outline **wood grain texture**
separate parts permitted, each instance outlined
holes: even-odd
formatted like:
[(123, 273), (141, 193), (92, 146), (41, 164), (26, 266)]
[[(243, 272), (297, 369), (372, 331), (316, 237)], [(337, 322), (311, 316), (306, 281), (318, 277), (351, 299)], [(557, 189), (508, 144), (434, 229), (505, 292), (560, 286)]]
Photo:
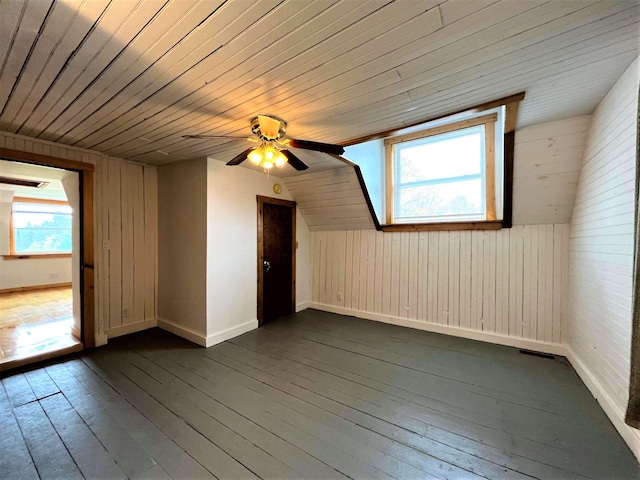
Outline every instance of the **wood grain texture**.
[[(390, 232), (356, 231), (346, 236), (341, 232), (313, 232), (312, 272), (313, 276), (312, 300), (321, 308), (345, 307), (355, 314), (378, 314), (395, 318), (403, 318), (426, 324), (438, 324), (551, 343), (561, 343), (561, 328), (564, 316), (560, 307), (562, 299), (566, 298), (566, 274), (568, 225), (534, 225), (501, 230), (447, 231), (404, 231)], [(333, 280), (322, 273), (330, 264), (337, 272)], [(362, 300), (362, 295), (377, 296), (376, 291), (382, 296), (381, 302)], [(352, 292), (350, 304), (336, 299), (345, 298)]]
[[(237, 141), (183, 139), (184, 134), (248, 135), (248, 118), (267, 110), (288, 120), (291, 137), (336, 143), (397, 129), (497, 99), (528, 91), (518, 112), (518, 126), (529, 126), (590, 113), (637, 54), (638, 5), (631, 1), (609, 2), (584, 1), (530, 2), (508, 0), (467, 2), (432, 0), (404, 3), (376, 1), (355, 5), (345, 0), (291, 4), (267, 0), (247, 6), (245, 1), (205, 2), (194, 0), (134, 3), (124, 0), (59, 3), (46, 1), (7, 3), (3, 11), (3, 44), (0, 48), (0, 74), (5, 80), (0, 87), (0, 130), (97, 150), (111, 156), (158, 165), (210, 155), (226, 162), (238, 153)], [(284, 176), (297, 174), (292, 168), (282, 170)]]
[(93, 279), (91, 283), (95, 298), (94, 305), (84, 305), (95, 313), (95, 329), (89, 336), (104, 342), (112, 329), (123, 331), (155, 321), (157, 294), (157, 179), (155, 167), (126, 162), (91, 151), (15, 135), (0, 131), (0, 147), (10, 154), (8, 158), (17, 159), (24, 156), (28, 162), (42, 162), (46, 165), (80, 171), (86, 180), (83, 191), (93, 197), (94, 212), (85, 212), (87, 216), (83, 224), (93, 234), (92, 251), (86, 250), (85, 266), (93, 266)]
[[(633, 267), (638, 255), (634, 250), (635, 206), (638, 200), (635, 191), (637, 155), (639, 65), (637, 60), (618, 82), (592, 116), (578, 182), (569, 240), (570, 295), (563, 307), (569, 309), (565, 338), (592, 379), (592, 385), (603, 398), (603, 404), (608, 405), (608, 414), (621, 423), (629, 400), (629, 374), (631, 365), (632, 299), (635, 293)], [(640, 445), (640, 437), (637, 430), (624, 426), (635, 443), (637, 452)]]
[(516, 349), (397, 327), (311, 310), (306, 310), (206, 350), (158, 329), (114, 339), (109, 345), (60, 362), (3, 378), (0, 390), (1, 431), (0, 443), (13, 455), (2, 455), (3, 472), (16, 472), (15, 458), (24, 460), (24, 472), (50, 472), (67, 477), (78, 471), (84, 476), (175, 478), (517, 478), (635, 478), (638, 464), (565, 359), (522, 355)]

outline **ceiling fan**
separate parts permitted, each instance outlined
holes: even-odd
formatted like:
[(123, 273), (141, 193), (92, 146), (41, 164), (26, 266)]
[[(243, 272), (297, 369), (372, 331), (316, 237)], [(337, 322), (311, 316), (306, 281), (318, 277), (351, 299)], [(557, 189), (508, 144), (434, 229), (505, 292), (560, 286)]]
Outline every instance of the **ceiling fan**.
[(253, 163), (267, 170), (284, 165), (288, 163), (298, 171), (305, 170), (309, 167), (288, 149), (297, 148), (311, 150), (325, 153), (341, 155), (344, 151), (343, 147), (339, 145), (289, 138), (285, 138), (287, 122), (275, 116), (263, 114), (251, 119), (251, 130), (254, 137), (203, 135), (184, 135), (183, 138), (190, 139), (211, 139), (220, 138), (251, 141), (259, 144), (258, 146), (249, 148), (244, 151), (228, 162), (227, 165), (238, 165), (248, 158)]

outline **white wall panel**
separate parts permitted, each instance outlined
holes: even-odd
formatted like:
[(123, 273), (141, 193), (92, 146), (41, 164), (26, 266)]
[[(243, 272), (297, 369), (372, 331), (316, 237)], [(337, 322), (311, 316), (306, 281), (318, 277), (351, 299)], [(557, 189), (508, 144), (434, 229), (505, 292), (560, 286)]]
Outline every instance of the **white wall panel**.
[(574, 206), (570, 232), (570, 283), (569, 310), (565, 339), (572, 352), (572, 362), (632, 449), (640, 458), (640, 434), (624, 424), (623, 418), (628, 399), (632, 313), (632, 292), (636, 146), (640, 62), (636, 60), (594, 112), (588, 137)]
[(567, 279), (568, 224), (518, 226), (497, 231), (403, 232), (386, 233), (366, 230), (315, 232), (311, 233), (312, 289), (312, 307), (325, 308), (338, 307), (358, 315), (374, 314), (391, 319), (406, 319), (416, 322), (411, 325), (432, 324), (555, 344), (562, 343), (562, 325)]
[(591, 117), (587, 115), (516, 130), (514, 159), (513, 208), (513, 224), (532, 224), (569, 223), (577, 186), (587, 133), (589, 128)]
[(59, 158), (94, 164), (95, 273), (96, 335), (98, 344), (105, 342), (107, 337), (120, 335), (152, 326), (156, 323), (157, 269), (157, 194), (156, 167), (142, 165), (111, 157), (95, 152), (4, 132), (0, 132), (0, 147), (52, 156)]

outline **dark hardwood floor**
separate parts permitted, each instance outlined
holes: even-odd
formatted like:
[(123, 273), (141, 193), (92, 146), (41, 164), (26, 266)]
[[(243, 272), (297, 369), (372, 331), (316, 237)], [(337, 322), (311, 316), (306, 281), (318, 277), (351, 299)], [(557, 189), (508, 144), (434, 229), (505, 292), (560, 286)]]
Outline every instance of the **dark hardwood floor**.
[(156, 328), (111, 341), (108, 346), (12, 374), (5, 372), (0, 391), (0, 477), (9, 479), (30, 478), (345, 478), (461, 478), (465, 479), (586, 478), (640, 478), (638, 463), (565, 358), (543, 358), (519, 353), (516, 349), (413, 330), (311, 310), (307, 310), (206, 350)]

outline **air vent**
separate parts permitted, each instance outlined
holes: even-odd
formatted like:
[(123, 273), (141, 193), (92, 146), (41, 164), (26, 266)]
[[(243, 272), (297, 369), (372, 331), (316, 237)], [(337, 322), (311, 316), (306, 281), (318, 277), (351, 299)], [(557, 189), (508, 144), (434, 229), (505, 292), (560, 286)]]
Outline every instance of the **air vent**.
[(17, 186), (37, 188), (42, 188), (49, 184), (49, 182), (35, 180), (15, 179), (17, 178), (1, 177), (0, 175), (0, 184), (5, 184)]

